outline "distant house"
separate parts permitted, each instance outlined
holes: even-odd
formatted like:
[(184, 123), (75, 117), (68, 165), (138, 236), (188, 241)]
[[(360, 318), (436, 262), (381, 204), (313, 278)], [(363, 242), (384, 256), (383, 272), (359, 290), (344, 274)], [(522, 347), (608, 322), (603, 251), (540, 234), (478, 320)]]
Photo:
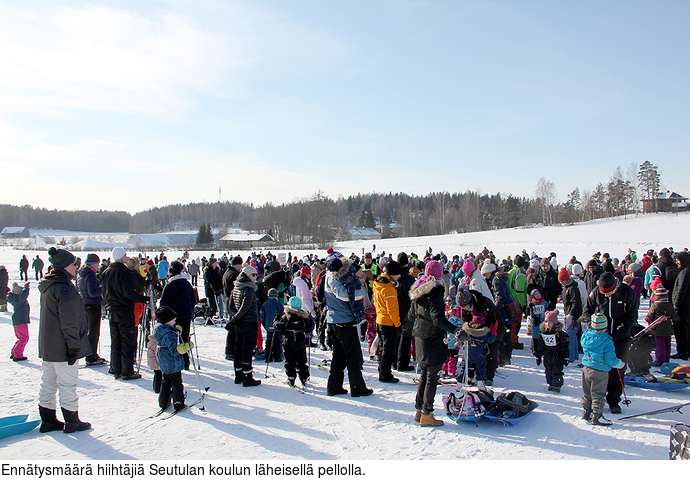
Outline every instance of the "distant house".
[(29, 228), (25, 227), (5, 227), (0, 234), (3, 238), (30, 238), (30, 233)]
[(160, 234), (134, 234), (127, 242), (127, 244), (134, 247), (138, 247), (143, 249), (155, 247), (176, 246), (184, 246), (193, 245), (196, 243), (197, 233), (164, 233)]
[(381, 238), (381, 233), (373, 228), (345, 228), (339, 232), (337, 238), (339, 241), (358, 240), (376, 240)]
[(240, 249), (253, 248), (259, 246), (267, 246), (276, 241), (271, 235), (267, 234), (232, 233), (226, 235), (219, 239), (219, 246), (230, 249)]
[(688, 211), (688, 198), (680, 195), (675, 192), (670, 192), (668, 191), (660, 193), (656, 199), (646, 200), (642, 200), (643, 208), (643, 213), (670, 212), (683, 212)]

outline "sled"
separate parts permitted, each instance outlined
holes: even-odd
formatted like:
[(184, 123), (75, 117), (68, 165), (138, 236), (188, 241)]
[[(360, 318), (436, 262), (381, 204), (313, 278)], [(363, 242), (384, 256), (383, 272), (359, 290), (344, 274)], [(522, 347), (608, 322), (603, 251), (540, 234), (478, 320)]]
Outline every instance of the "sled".
[(41, 420), (39, 415), (17, 415), (1, 418), (0, 419), (0, 439), (19, 434), (28, 432), (30, 431), (40, 424)]
[(650, 382), (646, 381), (644, 377), (636, 376), (632, 376), (628, 377), (624, 377), (625, 384), (628, 385), (643, 388), (659, 390), (664, 390), (668, 391), (684, 389), (690, 386), (690, 384), (686, 383), (685, 384), (656, 382)]
[(538, 406), (537, 402), (533, 402), (533, 405), (529, 411), (529, 412), (521, 416), (515, 416), (511, 414), (513, 412), (504, 412), (498, 415), (489, 411), (483, 417), (495, 423), (499, 423), (512, 425), (516, 425), (520, 423), (532, 413)]

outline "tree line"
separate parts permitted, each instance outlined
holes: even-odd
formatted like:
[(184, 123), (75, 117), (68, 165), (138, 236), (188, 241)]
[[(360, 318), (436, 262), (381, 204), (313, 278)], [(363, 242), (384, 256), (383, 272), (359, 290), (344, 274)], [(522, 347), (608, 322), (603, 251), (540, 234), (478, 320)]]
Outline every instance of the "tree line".
[(272, 235), (279, 243), (327, 245), (335, 239), (348, 238), (344, 233), (348, 227), (378, 228), (383, 238), (459, 233), (542, 224), (571, 223), (639, 212), (641, 199), (653, 199), (658, 195), (661, 185), (657, 166), (647, 161), (639, 167), (633, 163), (625, 172), (620, 166), (616, 168), (607, 182), (600, 182), (591, 190), (573, 189), (562, 203), (557, 199), (555, 184), (543, 177), (537, 181), (534, 198), (517, 197), (509, 193), (483, 194), (477, 191), (453, 192), (435, 192), (418, 196), (401, 193), (361, 193), (332, 199), (320, 190), (309, 197), (278, 205), (268, 202), (262, 205), (230, 201), (211, 203), (177, 204), (153, 208), (131, 215), (125, 212), (52, 211), (6, 205), (0, 207), (0, 226), (30, 226), (34, 228), (56, 228), (83, 231), (149, 233), (182, 229), (199, 231), (204, 242), (208, 242), (211, 229), (223, 233), (233, 227)]

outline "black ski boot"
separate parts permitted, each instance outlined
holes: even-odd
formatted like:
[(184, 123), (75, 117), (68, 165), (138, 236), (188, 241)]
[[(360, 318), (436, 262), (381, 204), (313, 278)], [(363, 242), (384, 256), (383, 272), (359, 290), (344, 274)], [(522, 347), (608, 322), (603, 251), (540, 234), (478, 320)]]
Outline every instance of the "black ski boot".
[(248, 373), (244, 373), (244, 379), (242, 383), (243, 387), (250, 387), (257, 386), (261, 384), (261, 381), (253, 378), (253, 374), (254, 373), (250, 372)]
[(237, 370), (236, 368), (235, 373), (235, 378), (234, 383), (237, 384), (242, 384), (244, 380), (245, 377), (243, 371), (241, 370)]
[(64, 429), (64, 423), (59, 421), (56, 416), (56, 410), (43, 407), (39, 405), (39, 412), (42, 422), (40, 426), (39, 431), (42, 433)]
[(583, 412), (583, 414), (581, 418), (586, 421), (589, 422), (592, 420), (592, 415), (593, 411), (590, 409), (584, 409)]
[(91, 429), (91, 424), (87, 422), (83, 422), (79, 419), (78, 415), (78, 411), (69, 411), (63, 408), (62, 409), (63, 416), (65, 420), (64, 433), (73, 433), (77, 431), (82, 431), (86, 430)]

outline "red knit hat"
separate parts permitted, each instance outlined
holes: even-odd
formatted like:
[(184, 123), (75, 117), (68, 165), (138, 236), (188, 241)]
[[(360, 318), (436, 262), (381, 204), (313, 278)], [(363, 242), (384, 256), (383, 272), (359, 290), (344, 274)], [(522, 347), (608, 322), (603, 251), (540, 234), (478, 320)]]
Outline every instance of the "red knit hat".
[(564, 267), (560, 269), (558, 276), (558, 280), (561, 281), (566, 281), (570, 279), (570, 275), (565, 267)]

